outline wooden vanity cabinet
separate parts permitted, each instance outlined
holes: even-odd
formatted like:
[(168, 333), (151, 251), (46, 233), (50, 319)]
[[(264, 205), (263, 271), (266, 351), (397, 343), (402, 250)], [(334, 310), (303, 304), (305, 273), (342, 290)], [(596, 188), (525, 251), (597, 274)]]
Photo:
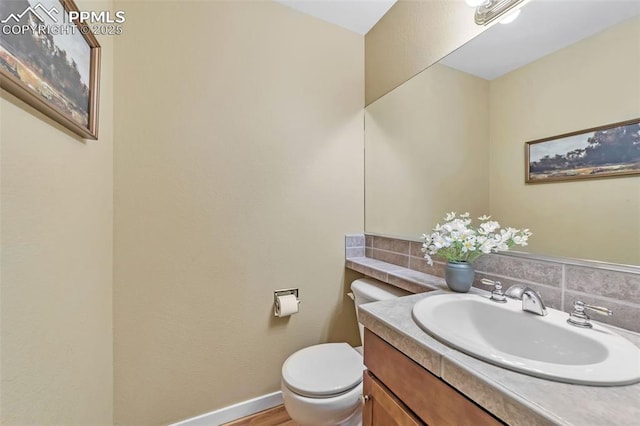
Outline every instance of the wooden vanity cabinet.
[(484, 426), (504, 424), (449, 385), (419, 365), (369, 330), (365, 328), (364, 361), (367, 370), (364, 376), (364, 388), (365, 402), (363, 410), (363, 426), (392, 426), (419, 425)]

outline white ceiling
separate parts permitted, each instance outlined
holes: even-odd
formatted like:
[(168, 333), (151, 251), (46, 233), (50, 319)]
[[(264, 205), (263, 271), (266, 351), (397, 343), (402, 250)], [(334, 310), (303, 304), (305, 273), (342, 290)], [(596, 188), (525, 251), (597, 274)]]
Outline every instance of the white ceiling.
[(520, 16), (512, 23), (504, 25), (495, 25), (443, 59), (440, 63), (482, 78), (491, 80), (523, 66), (533, 61), (590, 36), (640, 13), (640, 0), (533, 0), (522, 8)]
[(366, 34), (394, 4), (397, 0), (275, 0), (277, 2), (290, 7), (304, 13), (332, 23), (362, 35)]

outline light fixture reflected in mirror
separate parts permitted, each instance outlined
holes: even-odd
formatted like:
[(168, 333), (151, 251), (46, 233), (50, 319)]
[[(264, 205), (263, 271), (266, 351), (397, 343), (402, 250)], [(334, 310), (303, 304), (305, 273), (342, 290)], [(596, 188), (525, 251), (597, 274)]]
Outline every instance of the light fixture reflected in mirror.
[(496, 19), (506, 14), (511, 11), (501, 22), (506, 24), (512, 22), (516, 19), (519, 14), (519, 9), (515, 9), (523, 6), (523, 5), (530, 0), (466, 0), (467, 4), (472, 7), (476, 7), (475, 18), (475, 23), (479, 25), (486, 25), (492, 22)]

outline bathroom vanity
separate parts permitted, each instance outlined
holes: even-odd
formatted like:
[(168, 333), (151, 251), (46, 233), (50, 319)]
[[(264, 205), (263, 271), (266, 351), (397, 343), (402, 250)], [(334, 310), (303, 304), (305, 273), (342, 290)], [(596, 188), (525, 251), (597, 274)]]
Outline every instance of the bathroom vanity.
[[(494, 425), (498, 424), (521, 425), (635, 425), (640, 417), (640, 384), (622, 386), (602, 387), (567, 384), (534, 377), (495, 366), (465, 354), (447, 346), (430, 336), (417, 326), (412, 316), (412, 309), (415, 304), (432, 293), (410, 295), (396, 300), (366, 304), (359, 308), (360, 320), (366, 329), (364, 359), (368, 370), (365, 374), (365, 392), (364, 425), (442, 425)], [(618, 333), (640, 347), (640, 336), (617, 328)], [(496, 330), (500, 330), (500, 324), (496, 324)]]
[[(422, 424), (481, 424), (589, 426), (594, 425), (636, 426), (640, 417), (640, 384), (597, 386), (556, 381), (535, 376), (535, 372), (508, 369), (483, 360), (482, 355), (470, 356), (462, 344), (434, 330), (427, 331), (443, 321), (454, 329), (469, 332), (478, 331), (478, 338), (485, 338), (487, 344), (503, 343), (521, 329), (532, 343), (518, 348), (526, 351), (530, 360), (546, 354), (535, 346), (542, 340), (532, 331), (543, 331), (545, 343), (560, 338), (569, 350), (554, 353), (570, 357), (565, 364), (574, 364), (573, 355), (582, 360), (585, 354), (578, 342), (549, 332), (528, 323), (542, 317), (529, 313), (523, 322), (509, 316), (494, 316), (465, 305), (463, 301), (476, 295), (482, 300), (489, 298), (489, 292), (475, 287), (465, 295), (450, 293), (438, 267), (426, 269), (420, 243), (390, 238), (353, 235), (346, 238), (346, 268), (414, 293), (410, 296), (358, 306), (359, 323), (366, 328), (364, 358), (367, 369), (364, 377), (366, 402), (363, 415), (365, 425)], [(640, 335), (636, 287), (640, 273), (634, 268), (610, 271), (595, 263), (566, 263), (564, 259), (521, 258), (513, 256), (494, 255), (479, 265), (478, 278), (500, 279), (510, 284), (527, 284), (540, 291), (548, 307), (558, 308), (578, 297), (596, 305), (612, 307), (615, 315), (591, 319), (609, 321), (608, 325), (600, 323), (583, 336), (599, 340), (611, 332), (625, 339), (631, 347), (640, 348)], [(551, 309), (545, 319), (565, 323), (570, 313)], [(573, 291), (574, 281), (603, 292), (596, 295)], [(456, 307), (442, 305), (436, 310), (435, 300), (449, 300), (447, 294), (455, 298)], [(640, 356), (617, 363), (640, 367)], [(617, 373), (602, 376), (613, 383), (631, 383), (635, 381), (615, 380)], [(472, 343), (480, 344), (473, 335), (455, 332)], [(513, 305), (513, 301), (502, 304), (491, 303), (488, 308)], [(423, 316), (422, 307), (435, 317)], [(560, 358), (553, 363), (564, 364)]]

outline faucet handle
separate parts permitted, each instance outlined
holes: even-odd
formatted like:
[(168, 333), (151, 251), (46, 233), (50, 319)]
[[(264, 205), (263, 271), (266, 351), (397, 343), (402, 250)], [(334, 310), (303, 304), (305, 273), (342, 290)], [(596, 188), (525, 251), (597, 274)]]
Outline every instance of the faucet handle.
[(582, 301), (576, 300), (573, 305), (574, 311), (570, 313), (570, 317), (566, 321), (571, 325), (583, 328), (592, 328), (592, 324), (590, 322), (590, 318), (585, 312), (585, 310), (589, 310), (602, 315), (610, 316), (614, 313), (610, 309), (602, 307), (586, 304)]
[(486, 285), (492, 285), (495, 287), (491, 293), (490, 301), (491, 300), (498, 303), (506, 303), (506, 299), (505, 295), (502, 291), (502, 284), (498, 281), (494, 281), (486, 278), (482, 278), (481, 282)]
[(603, 307), (586, 304), (584, 304), (584, 308), (599, 314), (602, 315), (608, 316), (612, 316), (613, 315), (613, 311), (607, 308)]

